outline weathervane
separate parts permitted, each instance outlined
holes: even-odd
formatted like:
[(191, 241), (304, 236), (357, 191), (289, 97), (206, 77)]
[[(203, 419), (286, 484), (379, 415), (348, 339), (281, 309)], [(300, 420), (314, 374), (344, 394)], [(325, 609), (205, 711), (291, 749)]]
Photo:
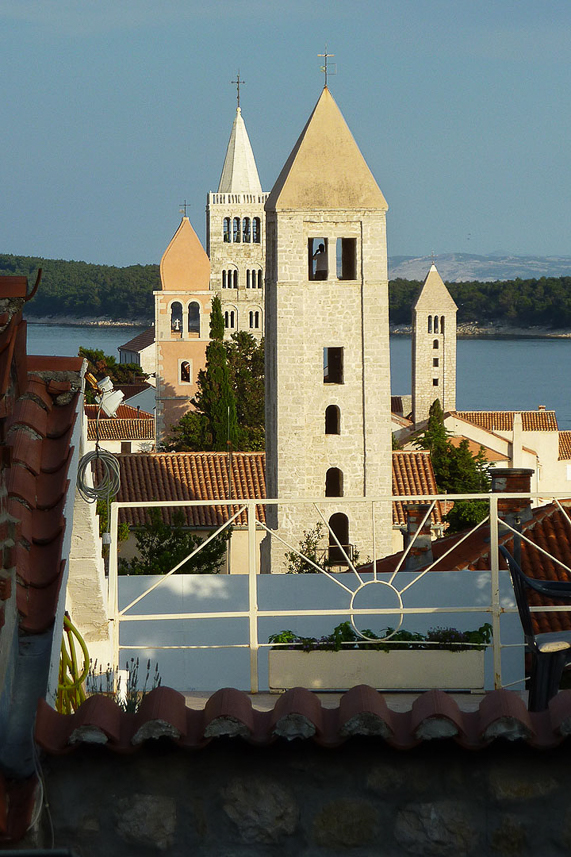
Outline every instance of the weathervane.
[(324, 73), (325, 87), (327, 87), (328, 81), (328, 74), (336, 75), (336, 64), (332, 64), (331, 68), (328, 65), (328, 59), (336, 55), (328, 54), (327, 49), (327, 43), (325, 46), (325, 52), (322, 54), (318, 54), (318, 57), (324, 57), (324, 65), (320, 66), (320, 71)]
[(183, 204), (181, 204), (180, 211), (181, 214), (184, 214), (185, 218), (187, 215), (187, 207), (191, 206), (189, 205), (185, 199)]
[(240, 107), (240, 86), (245, 84), (245, 81), (241, 80), (240, 77), (240, 71), (238, 69), (237, 77), (238, 78), (230, 83), (233, 84), (237, 86), (237, 105), (239, 109)]

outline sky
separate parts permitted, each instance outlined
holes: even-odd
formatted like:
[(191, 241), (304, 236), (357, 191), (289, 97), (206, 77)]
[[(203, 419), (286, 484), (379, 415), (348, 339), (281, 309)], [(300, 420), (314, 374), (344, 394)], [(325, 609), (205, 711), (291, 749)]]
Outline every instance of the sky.
[(328, 85), (389, 204), (388, 247), (390, 256), (455, 253), (542, 255), (571, 255), (569, 216), (571, 193), (571, 62), (571, 3), (567, 0), (287, 0), (4, 0), (0, 0), (0, 68), (2, 116), (0, 139), (0, 253), (78, 260), (115, 265), (158, 263), (178, 225), (183, 201), (199, 237), (204, 240), (206, 193), (216, 191), (236, 107), (236, 73), (242, 77), (241, 105), (264, 190), (269, 192), (324, 86), (319, 55), (327, 49), (337, 67)]

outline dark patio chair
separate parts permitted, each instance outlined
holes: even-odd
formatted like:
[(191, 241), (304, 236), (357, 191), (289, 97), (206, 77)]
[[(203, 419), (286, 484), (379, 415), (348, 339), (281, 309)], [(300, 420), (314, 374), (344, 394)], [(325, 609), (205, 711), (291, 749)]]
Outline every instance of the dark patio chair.
[(571, 631), (552, 632), (536, 634), (533, 628), (531, 614), (526, 591), (530, 589), (552, 600), (571, 601), (571, 582), (549, 581), (530, 578), (523, 573), (519, 564), (504, 546), (500, 546), (499, 550), (507, 562), (513, 585), (520, 618), (527, 646), (532, 656), (532, 667), (530, 680), (528, 710), (533, 711), (541, 711), (547, 708), (550, 699), (557, 694), (563, 670), (571, 661)]

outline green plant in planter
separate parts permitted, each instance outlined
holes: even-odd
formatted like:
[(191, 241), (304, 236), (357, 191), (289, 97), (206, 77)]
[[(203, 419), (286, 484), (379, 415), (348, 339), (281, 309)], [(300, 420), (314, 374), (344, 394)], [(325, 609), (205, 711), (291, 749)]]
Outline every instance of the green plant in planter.
[(481, 650), (492, 642), (492, 627), (490, 623), (485, 623), (476, 630), (461, 632), (454, 628), (432, 628), (425, 634), (408, 631), (404, 629), (396, 631), (390, 626), (377, 635), (369, 629), (364, 629), (363, 634), (370, 639), (366, 640), (356, 633), (349, 621), (345, 621), (336, 626), (331, 634), (319, 638), (311, 637), (303, 637), (290, 630), (284, 630), (269, 637), (269, 641), (277, 648), (299, 649), (307, 652), (321, 650), (339, 651), (343, 649), (375, 650), (387, 652), (394, 650), (426, 650), (433, 649), (457, 651), (472, 649)]

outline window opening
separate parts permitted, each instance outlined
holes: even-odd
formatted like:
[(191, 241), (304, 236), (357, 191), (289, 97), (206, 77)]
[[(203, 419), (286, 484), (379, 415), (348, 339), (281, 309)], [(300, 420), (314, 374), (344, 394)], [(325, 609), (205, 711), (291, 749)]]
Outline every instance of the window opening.
[(436, 316), (434, 318), (434, 332), (435, 334), (439, 333), (439, 318), (440, 317)]
[(233, 274), (233, 287), (234, 289), (238, 289), (238, 270), (236, 269), (232, 272)]
[(435, 339), (433, 342), (433, 349), (438, 349), (439, 347), (439, 341)]
[(428, 316), (428, 332), (429, 334), (432, 333), (432, 316)]
[(222, 273), (222, 288), (225, 289), (227, 288), (227, 274), (225, 270), (223, 270)]
[(250, 243), (251, 239), (250, 222), (251, 224), (250, 218), (247, 217), (242, 219), (242, 233), (243, 243)]
[(250, 311), (249, 316), (249, 327), (252, 329), (259, 329), (260, 315), (259, 311)]
[(444, 334), (444, 330), (445, 318), (443, 315), (441, 318), (441, 333)]
[(439, 358), (433, 358), (433, 367), (435, 367), (435, 368), (439, 366)]
[(434, 387), (439, 385), (439, 379), (437, 378), (433, 378), (432, 382)]
[(235, 329), (235, 310), (230, 311), (225, 311), (224, 317), (225, 323), (225, 328), (230, 329)]
[(260, 243), (261, 239), (260, 218), (254, 217), (252, 223), (252, 239), (253, 243)]
[(334, 467), (327, 470), (325, 484), (325, 497), (343, 497), (343, 472), (338, 468)]
[(240, 227), (241, 225), (239, 217), (235, 217), (233, 221), (233, 239), (234, 243), (240, 243), (241, 236)]
[(189, 306), (188, 313), (188, 332), (200, 334), (200, 306), (198, 302), (191, 302)]
[(229, 216), (223, 219), (223, 240), (226, 244), (231, 242), (230, 219)]
[(336, 264), (337, 278), (341, 280), (352, 280), (356, 279), (356, 239), (352, 238), (338, 238), (336, 244)]
[(327, 238), (310, 238), (308, 241), (308, 258), (309, 280), (326, 280), (328, 276), (328, 263), (327, 242)]
[(343, 384), (343, 347), (327, 347), (323, 349), (323, 377), (324, 383), (337, 384)]
[(352, 558), (352, 547), (349, 543), (349, 524), (348, 517), (342, 513), (334, 513), (329, 520), (329, 547), (328, 556), (329, 562), (335, 565), (347, 565), (347, 561), (343, 553), (338, 546), (335, 536), (349, 558)]
[(183, 383), (190, 383), (191, 379), (191, 367), (189, 361), (182, 361), (180, 365), (180, 381)]
[(260, 289), (263, 287), (263, 279), (262, 270), (258, 270), (257, 275), (257, 288)]
[(249, 289), (251, 288), (251, 271), (248, 269), (246, 273), (246, 288)]
[(179, 333), (182, 331), (183, 309), (182, 304), (176, 300), (171, 306), (171, 331)]
[(334, 405), (330, 405), (326, 408), (325, 415), (325, 435), (340, 435), (340, 410), (338, 406)]

